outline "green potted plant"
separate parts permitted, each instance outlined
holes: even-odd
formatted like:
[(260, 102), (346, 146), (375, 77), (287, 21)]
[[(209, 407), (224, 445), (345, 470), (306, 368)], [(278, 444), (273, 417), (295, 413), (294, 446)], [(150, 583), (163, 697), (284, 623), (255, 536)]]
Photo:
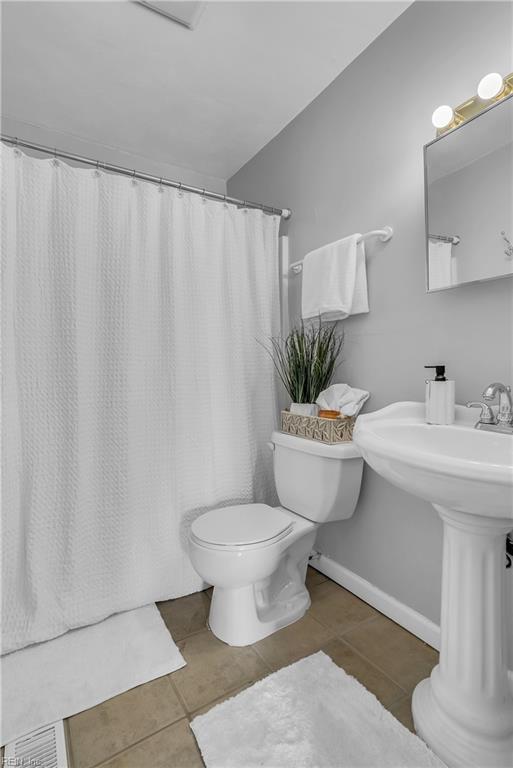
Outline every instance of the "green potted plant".
[(271, 356), (279, 376), (291, 399), (290, 412), (303, 415), (316, 415), (318, 410), (315, 403), (320, 393), (328, 387), (336, 370), (338, 358), (343, 345), (344, 337), (343, 332), (337, 333), (336, 324), (322, 325), (320, 319), (318, 324), (302, 324), (290, 331), (286, 338), (274, 337), (270, 338), (271, 346), (267, 350)]

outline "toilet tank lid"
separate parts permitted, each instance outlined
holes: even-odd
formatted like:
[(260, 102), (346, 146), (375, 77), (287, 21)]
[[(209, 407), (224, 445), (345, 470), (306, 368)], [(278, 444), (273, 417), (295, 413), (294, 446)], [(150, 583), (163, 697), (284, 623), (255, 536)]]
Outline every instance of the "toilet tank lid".
[(328, 458), (341, 459), (360, 458), (361, 454), (359, 450), (353, 442), (344, 442), (333, 444), (329, 444), (278, 431), (274, 431), (271, 438), (271, 442), (277, 445), (309, 454)]
[(192, 523), (191, 532), (197, 539), (206, 543), (221, 546), (239, 546), (266, 542), (286, 535), (292, 527), (291, 517), (278, 508), (272, 508), (266, 504), (254, 503), (233, 506), (212, 510), (202, 515)]

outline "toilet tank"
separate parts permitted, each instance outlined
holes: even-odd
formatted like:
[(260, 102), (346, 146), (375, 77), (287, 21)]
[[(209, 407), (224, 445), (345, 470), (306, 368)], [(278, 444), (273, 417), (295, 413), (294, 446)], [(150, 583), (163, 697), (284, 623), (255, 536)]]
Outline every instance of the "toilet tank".
[(274, 475), (278, 496), (282, 506), (314, 522), (322, 523), (350, 518), (354, 512), (360, 491), (363, 463), (360, 452), (352, 442), (331, 445), (275, 431), (272, 435), (271, 444), (273, 449)]

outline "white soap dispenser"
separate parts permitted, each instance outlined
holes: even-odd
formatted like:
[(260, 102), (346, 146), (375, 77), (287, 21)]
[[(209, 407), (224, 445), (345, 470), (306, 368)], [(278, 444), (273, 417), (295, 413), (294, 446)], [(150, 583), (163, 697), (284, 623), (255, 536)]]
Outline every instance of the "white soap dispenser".
[(448, 425), (454, 423), (455, 409), (455, 384), (454, 380), (447, 380), (445, 376), (445, 365), (438, 365), (434, 366), (425, 366), (425, 368), (434, 368), (436, 372), (435, 380), (426, 380), (426, 412), (425, 416), (427, 424)]

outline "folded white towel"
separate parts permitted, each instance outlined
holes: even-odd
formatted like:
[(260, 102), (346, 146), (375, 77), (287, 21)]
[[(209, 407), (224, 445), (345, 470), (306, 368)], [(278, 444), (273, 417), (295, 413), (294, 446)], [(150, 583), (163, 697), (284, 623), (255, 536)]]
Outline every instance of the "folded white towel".
[(454, 285), (457, 281), (457, 270), (456, 259), (452, 251), (452, 243), (433, 239), (429, 241), (429, 290), (438, 289)]
[(303, 262), (302, 279), (302, 319), (318, 317), (325, 321), (342, 320), (350, 315), (369, 312), (368, 300), (364, 244), (359, 233), (350, 236), (320, 248), (307, 254)]
[(327, 389), (320, 393), (316, 401), (320, 409), (337, 410), (346, 416), (357, 416), (370, 395), (368, 391), (350, 387), (348, 384), (342, 383), (332, 385)]

